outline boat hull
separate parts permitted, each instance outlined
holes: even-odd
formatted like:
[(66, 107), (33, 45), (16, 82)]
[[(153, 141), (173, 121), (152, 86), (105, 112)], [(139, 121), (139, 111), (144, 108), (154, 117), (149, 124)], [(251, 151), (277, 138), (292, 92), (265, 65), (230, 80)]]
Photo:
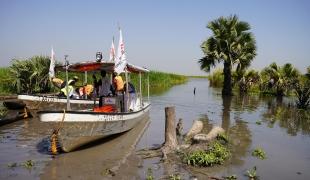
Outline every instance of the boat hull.
[(61, 127), (58, 136), (59, 144), (64, 152), (69, 152), (74, 150), (82, 146), (106, 137), (128, 131), (134, 127), (137, 123), (148, 116), (150, 105), (146, 103), (143, 108), (139, 111), (135, 112), (121, 113), (100, 113), (85, 111), (69, 111), (65, 113), (65, 117), (62, 123), (63, 112), (59, 111), (44, 111), (38, 112), (39, 117), (41, 121), (49, 123), (56, 128)]
[[(60, 98), (56, 96), (52, 96), (38, 95), (18, 95), (18, 97), (17, 98), (21, 100), (32, 101), (37, 101), (51, 103), (67, 103), (67, 99), (65, 98)], [(90, 104), (88, 105), (94, 104), (94, 100), (82, 99), (70, 99), (70, 103), (73, 104)], [(96, 105), (97, 104), (100, 102), (96, 101)]]

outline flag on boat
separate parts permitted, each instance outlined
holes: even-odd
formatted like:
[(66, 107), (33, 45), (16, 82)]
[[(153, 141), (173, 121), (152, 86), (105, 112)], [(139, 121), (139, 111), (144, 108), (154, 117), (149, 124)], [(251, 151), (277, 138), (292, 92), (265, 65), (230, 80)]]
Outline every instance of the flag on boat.
[(122, 35), (122, 33), (121, 29), (119, 29), (120, 31), (120, 35), (118, 48), (117, 53), (117, 57), (115, 61), (115, 64), (114, 71), (119, 74), (123, 72), (124, 72), (124, 70), (126, 66), (127, 62), (125, 52), (124, 43)]
[(110, 59), (108, 60), (112, 61), (115, 61), (115, 52), (114, 41), (114, 37), (113, 37), (110, 51)]
[(55, 76), (55, 70), (54, 72), (55, 66), (55, 54), (53, 49), (52, 47), (51, 54), (50, 63), (49, 72), (49, 76), (50, 78), (54, 78)]

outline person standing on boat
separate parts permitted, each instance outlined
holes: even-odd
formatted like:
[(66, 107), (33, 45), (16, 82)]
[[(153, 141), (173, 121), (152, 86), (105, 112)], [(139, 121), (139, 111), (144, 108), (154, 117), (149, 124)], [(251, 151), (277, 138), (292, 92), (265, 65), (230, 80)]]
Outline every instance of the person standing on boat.
[(127, 94), (126, 83), (125, 81), (124, 89), (125, 95), (126, 99), (125, 97), (125, 102), (126, 106), (125, 107), (125, 111), (128, 111), (127, 107), (128, 109), (129, 107), (129, 111), (133, 111), (135, 110), (136, 102), (136, 91), (134, 85), (130, 82), (128, 82), (128, 91), (129, 97), (127, 97), (126, 92)]
[(101, 73), (101, 79), (97, 81), (95, 75), (93, 75), (94, 82), (96, 90), (99, 96), (99, 107), (102, 107), (103, 103), (102, 104), (103, 98), (103, 97), (107, 97), (112, 95), (110, 79), (106, 76), (106, 72), (107, 71), (103, 70), (99, 73)]
[(122, 113), (124, 110), (124, 98), (123, 94), (124, 90), (124, 82), (121, 76), (115, 72), (113, 74), (113, 85), (115, 93), (115, 94), (117, 97), (118, 98), (121, 110)]

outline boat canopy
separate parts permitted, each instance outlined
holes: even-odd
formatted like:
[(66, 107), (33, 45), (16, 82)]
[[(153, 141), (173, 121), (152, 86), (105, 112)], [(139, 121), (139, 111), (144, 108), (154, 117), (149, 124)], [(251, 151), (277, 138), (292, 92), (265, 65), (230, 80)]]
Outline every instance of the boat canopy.
[[(73, 72), (88, 72), (104, 70), (109, 73), (113, 73), (114, 72), (114, 68), (115, 62), (109, 61), (98, 62), (94, 61), (89, 61), (87, 62), (82, 62), (71, 64), (69, 64), (68, 69), (68, 71)], [(145, 73), (149, 72), (149, 70), (143, 67), (136, 66), (132, 64), (128, 63), (127, 64), (127, 68), (128, 72), (135, 73)], [(61, 66), (57, 66), (55, 67), (56, 71), (65, 71), (66, 69), (67, 68), (63, 65)]]

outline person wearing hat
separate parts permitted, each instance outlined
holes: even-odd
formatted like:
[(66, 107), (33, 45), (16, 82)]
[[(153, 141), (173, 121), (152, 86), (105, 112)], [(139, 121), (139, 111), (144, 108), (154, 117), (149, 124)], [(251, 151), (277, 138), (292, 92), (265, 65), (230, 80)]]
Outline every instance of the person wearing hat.
[[(70, 99), (72, 97), (78, 97), (77, 93), (75, 93), (75, 87), (74, 87), (76, 83), (79, 79), (77, 76), (74, 76), (73, 78), (68, 81), (68, 91)], [(66, 85), (67, 85), (66, 81), (64, 81), (61, 86), (61, 91), (60, 95), (68, 96), (67, 95), (67, 89)]]
[(124, 89), (124, 82), (121, 76), (115, 72), (113, 74), (113, 82), (116, 94), (117, 93), (122, 93)]
[(113, 81), (113, 86), (116, 97), (117, 96), (120, 106), (120, 111), (123, 112), (124, 112), (125, 108), (124, 107), (124, 93), (123, 95), (124, 89), (124, 82), (122, 78), (118, 73), (114, 72), (112, 77)]

